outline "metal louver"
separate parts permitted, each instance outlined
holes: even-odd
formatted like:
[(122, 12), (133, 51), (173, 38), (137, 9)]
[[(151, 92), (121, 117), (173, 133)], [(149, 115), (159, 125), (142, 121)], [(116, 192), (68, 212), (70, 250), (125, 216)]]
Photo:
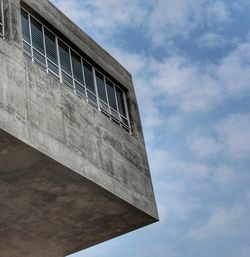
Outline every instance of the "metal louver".
[(42, 25), (34, 19), (31, 16), (31, 27), (32, 41), (33, 47), (41, 53), (44, 54), (44, 43), (43, 36)]
[(85, 81), (87, 89), (91, 91), (91, 92), (95, 94), (95, 89), (93, 73), (92, 66), (86, 62), (84, 61), (83, 60), (84, 73), (85, 77)]
[(71, 75), (72, 74), (70, 60), (69, 47), (63, 43), (63, 42), (59, 40), (59, 47), (60, 61), (62, 70), (63, 70), (69, 74)]
[(78, 80), (79, 82), (83, 84), (84, 83), (83, 78), (83, 74), (81, 61), (81, 57), (74, 52), (75, 51), (71, 51), (72, 61), (73, 72), (74, 78)]
[(23, 38), (26, 42), (30, 43), (30, 29), (29, 24), (28, 13), (24, 12), (26, 11), (21, 10), (21, 18), (22, 28)]
[(104, 76), (98, 72), (96, 70), (96, 81), (97, 85), (98, 93), (99, 98), (106, 103), (107, 103), (107, 98), (105, 84), (104, 80)]
[(49, 31), (46, 29), (44, 29), (45, 37), (46, 50), (47, 58), (49, 59), (56, 64), (58, 64), (57, 51), (56, 44), (56, 40), (55, 35), (54, 35)]
[(113, 83), (108, 80), (106, 80), (107, 87), (107, 91), (108, 95), (109, 104), (113, 109), (117, 111), (117, 107), (115, 93), (114, 87)]

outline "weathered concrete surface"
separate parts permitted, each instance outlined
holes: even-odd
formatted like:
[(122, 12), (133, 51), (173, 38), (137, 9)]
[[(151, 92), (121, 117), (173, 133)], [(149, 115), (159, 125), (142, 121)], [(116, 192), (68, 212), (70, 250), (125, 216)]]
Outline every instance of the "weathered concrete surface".
[[(0, 39), (0, 142), (0, 179), (3, 198), (0, 196), (2, 207), (6, 211), (0, 213), (0, 256), (22, 257), (29, 256), (28, 252), (22, 255), (6, 254), (4, 245), (17, 245), (25, 251), (50, 249), (40, 255), (50, 257), (49, 252), (53, 252), (53, 257), (58, 257), (108, 239), (136, 228), (156, 221), (158, 217), (138, 111), (130, 74), (92, 40), (91, 40), (46, 0), (38, 1), (24, 0), (28, 4), (56, 27), (58, 31), (68, 36), (76, 46), (88, 55), (95, 63), (104, 68), (114, 78), (128, 88), (128, 104), (132, 126), (132, 136), (85, 101), (81, 99), (25, 58), (22, 52), (20, 17), (20, 4), (18, 0), (5, 0), (6, 28), (6, 40)], [(67, 187), (68, 182), (76, 191), (72, 192)], [(53, 187), (60, 188), (53, 194)], [(50, 229), (50, 224), (55, 230), (53, 234)], [(86, 238), (85, 230), (91, 235)], [(61, 224), (56, 231), (57, 222)], [(7, 142), (14, 142), (13, 147)], [(111, 207), (103, 210), (106, 205)], [(23, 204), (23, 209), (17, 208)], [(36, 237), (35, 231), (40, 231)], [(24, 235), (26, 230), (31, 232)]]
[(152, 217), (145, 214), (101, 187), (63, 166), (1, 130), (0, 131), (0, 248), (0, 257), (7, 257), (61, 257), (138, 228), (154, 221)]

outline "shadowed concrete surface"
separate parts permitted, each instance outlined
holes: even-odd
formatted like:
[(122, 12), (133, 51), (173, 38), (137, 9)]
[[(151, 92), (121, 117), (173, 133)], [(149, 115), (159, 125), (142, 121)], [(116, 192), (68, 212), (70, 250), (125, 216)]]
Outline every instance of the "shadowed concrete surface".
[(63, 166), (13, 137), (0, 129), (0, 250), (0, 257), (35, 257), (46, 256), (61, 257), (138, 228), (154, 221), (154, 219), (105, 190), (76, 173)]

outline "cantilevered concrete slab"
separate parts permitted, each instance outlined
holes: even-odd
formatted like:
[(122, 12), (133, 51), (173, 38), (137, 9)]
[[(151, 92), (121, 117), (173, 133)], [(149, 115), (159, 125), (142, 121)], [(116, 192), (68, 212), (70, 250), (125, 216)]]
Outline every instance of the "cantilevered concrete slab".
[(151, 216), (144, 213), (128, 203), (94, 183), (69, 169), (5, 132), (0, 129), (0, 207), (1, 211), (0, 218), (0, 257), (18, 257), (22, 256), (29, 257), (42, 257), (46, 256), (61, 257), (112, 238), (138, 228), (155, 221)]
[[(5, 39), (0, 38), (0, 257), (61, 257), (157, 221), (158, 217), (136, 99), (130, 74), (104, 50), (76, 26), (47, 0), (35, 1), (4, 0), (5, 26)], [(127, 100), (131, 129), (131, 134), (113, 122), (95, 108), (43, 71), (24, 56), (23, 51), (20, 17), (21, 4), (54, 31), (62, 36), (68, 37), (74, 48), (86, 55), (87, 59), (104, 71), (127, 90)]]

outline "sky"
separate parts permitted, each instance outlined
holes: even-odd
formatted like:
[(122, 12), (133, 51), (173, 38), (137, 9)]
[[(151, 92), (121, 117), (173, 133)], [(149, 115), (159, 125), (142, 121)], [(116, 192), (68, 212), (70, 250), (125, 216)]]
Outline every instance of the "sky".
[(250, 0), (83, 0), (51, 0), (54, 4), (130, 71), (132, 75), (142, 118), (143, 128), (160, 218), (160, 222), (72, 255), (71, 257), (230, 257), (250, 257), (250, 124)]

